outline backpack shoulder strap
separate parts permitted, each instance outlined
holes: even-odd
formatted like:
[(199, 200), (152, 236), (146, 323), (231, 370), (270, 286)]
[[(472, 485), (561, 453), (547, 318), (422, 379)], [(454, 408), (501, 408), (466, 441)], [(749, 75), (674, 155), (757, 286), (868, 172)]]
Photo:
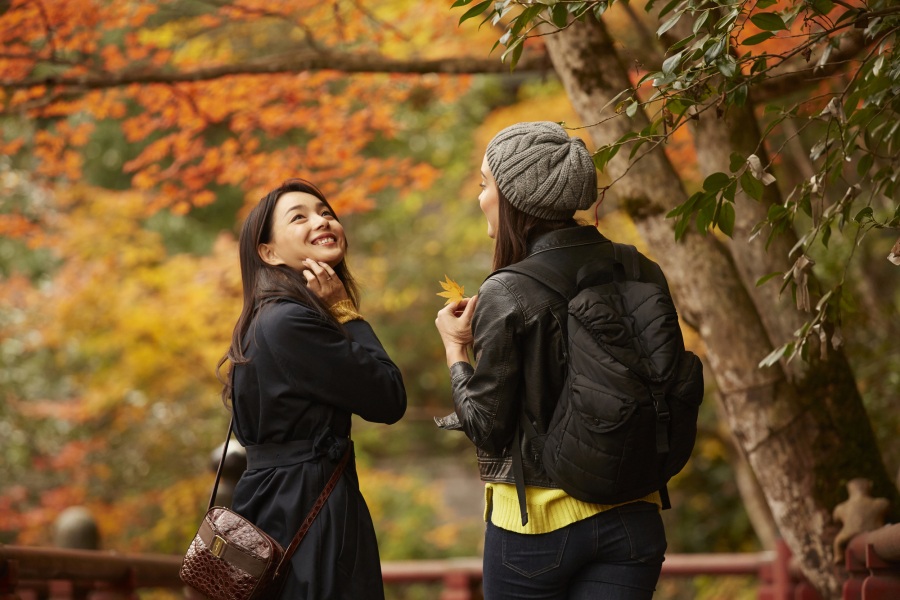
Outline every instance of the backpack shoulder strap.
[(577, 286), (575, 281), (570, 281), (556, 270), (534, 258), (535, 257), (531, 257), (498, 270), (497, 272), (512, 272), (527, 276), (552, 289), (562, 296), (568, 299), (572, 298), (577, 292)]
[[(570, 281), (557, 271), (533, 256), (524, 260), (496, 271), (517, 273), (531, 278), (551, 289), (569, 301), (579, 290), (576, 281)], [(528, 427), (532, 436), (537, 434), (528, 418), (522, 413), (520, 417), (520, 423), (516, 430), (511, 451), (513, 472), (522, 525), (525, 526), (528, 522), (526, 503), (524, 468), (521, 448), (523, 428)]]
[(635, 246), (625, 244), (613, 243), (614, 254), (617, 262), (621, 263), (625, 267), (626, 280), (639, 280), (641, 272), (638, 252)]
[[(656, 425), (656, 450), (658, 454), (667, 455), (669, 451), (669, 436), (670, 408), (666, 398), (670, 382), (664, 385), (655, 384), (651, 386), (651, 393), (653, 397), (657, 416)], [(616, 260), (625, 267), (626, 280), (640, 280), (640, 269), (639, 254), (636, 248), (632, 245), (614, 243), (613, 246)], [(663, 483), (659, 489), (663, 509), (671, 509), (671, 504), (667, 484)], [(660, 479), (665, 483), (665, 477), (661, 472)], [(660, 462), (664, 464), (664, 460)]]

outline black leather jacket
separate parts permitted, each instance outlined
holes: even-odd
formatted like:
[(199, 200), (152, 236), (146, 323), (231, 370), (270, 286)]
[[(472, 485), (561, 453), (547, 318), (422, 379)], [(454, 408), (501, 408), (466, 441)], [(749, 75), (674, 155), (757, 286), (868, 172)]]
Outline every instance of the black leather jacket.
[[(539, 435), (545, 433), (564, 384), (566, 372), (565, 333), (567, 318), (567, 299), (531, 277), (503, 271), (491, 274), (481, 286), (473, 319), (475, 367), (466, 362), (458, 362), (451, 366), (451, 379), (455, 413), (436, 421), (443, 429), (462, 429), (476, 447), (481, 478), (485, 481), (514, 483), (510, 450), (523, 411)], [(580, 226), (554, 231), (543, 235), (529, 244), (528, 256), (545, 252), (544, 259), (573, 281), (582, 265), (600, 258), (611, 258), (614, 254), (612, 243), (591, 226)], [(526, 427), (521, 438), (525, 485), (553, 488), (557, 487), (544, 471), (539, 458), (529, 451), (531, 440)], [(640, 255), (641, 280), (653, 281), (668, 289), (659, 265)]]

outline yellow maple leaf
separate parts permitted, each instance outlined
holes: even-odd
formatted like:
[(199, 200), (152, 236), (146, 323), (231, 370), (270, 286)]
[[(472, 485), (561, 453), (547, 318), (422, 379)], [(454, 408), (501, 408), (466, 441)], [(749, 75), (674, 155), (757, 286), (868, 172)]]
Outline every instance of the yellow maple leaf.
[(445, 306), (455, 302), (461, 301), (464, 297), (464, 287), (460, 285), (451, 279), (445, 273), (445, 281), (441, 281), (439, 282), (444, 291), (435, 295), (447, 298)]

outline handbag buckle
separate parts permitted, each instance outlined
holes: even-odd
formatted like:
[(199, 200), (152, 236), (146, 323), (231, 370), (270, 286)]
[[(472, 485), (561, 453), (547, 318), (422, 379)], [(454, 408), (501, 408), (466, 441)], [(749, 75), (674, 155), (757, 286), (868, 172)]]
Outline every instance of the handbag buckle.
[(227, 545), (226, 540), (218, 535), (215, 535), (210, 548), (210, 551), (215, 557), (220, 558), (224, 552)]

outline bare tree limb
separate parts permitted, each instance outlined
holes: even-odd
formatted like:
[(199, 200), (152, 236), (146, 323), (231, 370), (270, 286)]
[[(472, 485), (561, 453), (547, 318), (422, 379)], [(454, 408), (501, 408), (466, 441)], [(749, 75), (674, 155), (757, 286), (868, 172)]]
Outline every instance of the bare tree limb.
[[(208, 81), (236, 75), (264, 75), (321, 70), (332, 70), (346, 73), (443, 74), (494, 74), (509, 73), (509, 66), (494, 58), (458, 58), (402, 60), (374, 54), (357, 54), (330, 52), (301, 52), (286, 56), (269, 57), (262, 60), (181, 71), (150, 69), (78, 75), (64, 75), (19, 79), (0, 79), (0, 88), (8, 90), (27, 89), (40, 86), (69, 87), (90, 90), (114, 88), (135, 84), (165, 84)], [(543, 55), (521, 59), (516, 68), (516, 72), (545, 72), (553, 69)]]

